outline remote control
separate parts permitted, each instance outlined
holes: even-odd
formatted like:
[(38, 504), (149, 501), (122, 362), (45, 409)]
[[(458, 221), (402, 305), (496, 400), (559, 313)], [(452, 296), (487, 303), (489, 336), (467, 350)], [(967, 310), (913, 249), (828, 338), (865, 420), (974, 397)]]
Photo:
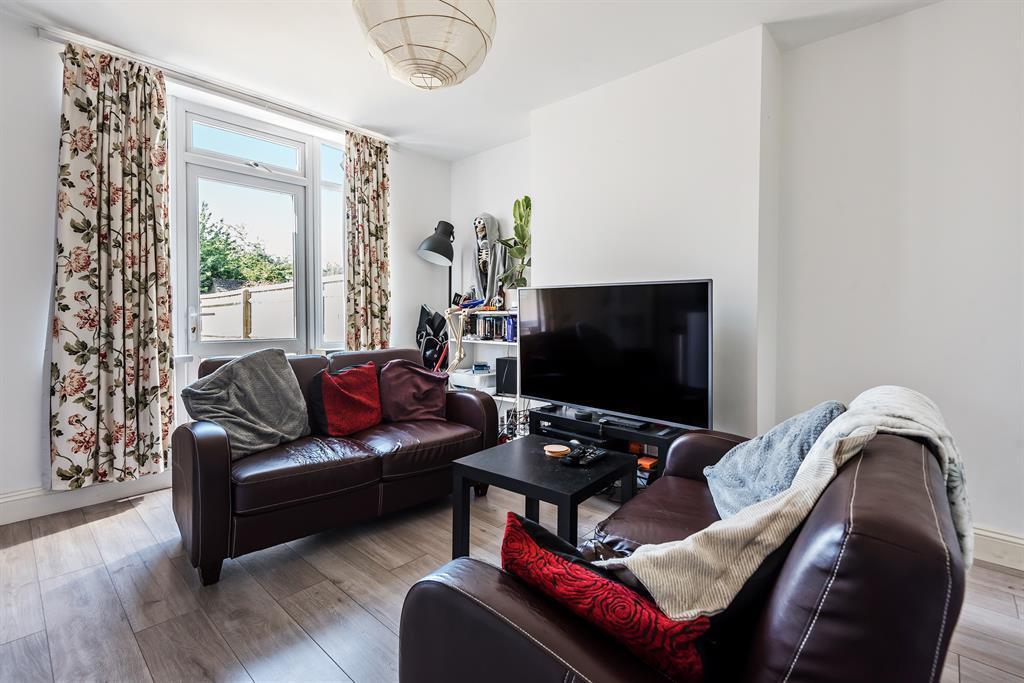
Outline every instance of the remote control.
[(585, 466), (602, 459), (606, 456), (607, 450), (590, 445), (579, 445), (560, 460), (561, 464), (568, 466)]

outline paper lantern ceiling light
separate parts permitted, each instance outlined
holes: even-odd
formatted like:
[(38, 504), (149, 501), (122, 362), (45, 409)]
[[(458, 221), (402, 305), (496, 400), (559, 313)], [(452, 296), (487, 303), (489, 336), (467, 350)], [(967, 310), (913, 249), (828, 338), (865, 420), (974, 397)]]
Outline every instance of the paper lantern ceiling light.
[(371, 55), (383, 64), (392, 78), (422, 90), (433, 90), (452, 86), (462, 82), (479, 69), (491, 47), (496, 30), (496, 16), (493, 0), (353, 0), (353, 6), (367, 40)]

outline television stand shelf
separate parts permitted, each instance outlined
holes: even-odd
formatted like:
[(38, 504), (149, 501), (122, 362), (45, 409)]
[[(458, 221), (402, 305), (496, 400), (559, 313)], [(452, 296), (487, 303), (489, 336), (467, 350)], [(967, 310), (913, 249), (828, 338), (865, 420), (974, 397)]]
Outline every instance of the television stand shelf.
[(657, 458), (657, 464), (648, 481), (652, 481), (661, 475), (667, 450), (674, 440), (689, 430), (682, 428), (673, 428), (667, 432), (664, 425), (649, 423), (638, 429), (602, 422), (602, 414), (594, 412), (592, 421), (576, 419), (574, 410), (563, 406), (548, 405), (529, 410), (529, 432), (561, 439), (575, 439), (610, 449), (629, 453), (629, 443), (638, 443), (648, 447), (646, 454)]

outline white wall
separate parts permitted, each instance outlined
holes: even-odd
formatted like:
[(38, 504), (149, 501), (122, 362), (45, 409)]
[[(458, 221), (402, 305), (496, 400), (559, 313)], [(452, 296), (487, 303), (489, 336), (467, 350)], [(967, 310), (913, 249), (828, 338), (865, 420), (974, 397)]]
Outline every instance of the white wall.
[(763, 29), (759, 27), (532, 112), (530, 160), (534, 210), (532, 284), (549, 284), (714, 278), (714, 423), (717, 428), (747, 434), (754, 432), (756, 419), (759, 204)]
[(421, 305), (426, 304), (436, 311), (445, 303), (447, 288), (447, 273), (445, 268), (427, 262), (415, 252), (424, 238), (431, 234), (438, 220), (447, 219), (450, 214), (451, 200), (451, 162), (427, 157), (399, 147), (390, 150), (390, 207), (391, 215), (390, 236), (392, 329), (391, 346), (415, 347), (415, 330)]
[(49, 356), (45, 351), (49, 342), (55, 239), (55, 207), (61, 77), (58, 45), (37, 39), (33, 30), (0, 15), (0, 104), (0, 130), (2, 135), (0, 163), (0, 232), (5, 254), (0, 272), (0, 312), (0, 355), (4, 360), (0, 399), (0, 433), (4, 433), (4, 445), (0, 452), (0, 494), (41, 487), (44, 470), (48, 471)]
[(784, 109), (778, 390), (778, 415), (788, 415), (827, 398), (851, 399), (863, 389), (882, 383), (904, 384), (922, 391), (938, 402), (965, 457), (968, 486), (977, 524), (1024, 537), (1024, 260), (1022, 233), (1024, 222), (1024, 99), (1023, 4), (1006, 2), (944, 2), (784, 54)]
[(511, 235), (513, 226), (512, 207), (515, 200), (530, 193), (529, 163), (530, 145), (529, 138), (523, 138), (452, 163), (451, 206), (451, 220), (456, 229), (454, 280), (456, 291), (464, 292), (475, 283), (474, 269), (476, 244), (472, 221), (479, 213), (489, 213), (498, 220), (502, 235), (506, 237)]
[(766, 34), (762, 47), (761, 122), (758, 199), (759, 221), (757, 268), (757, 312), (756, 433), (763, 433), (776, 424), (777, 396), (777, 363), (779, 271), (779, 200), (783, 93), (782, 74), (782, 57), (773, 39)]

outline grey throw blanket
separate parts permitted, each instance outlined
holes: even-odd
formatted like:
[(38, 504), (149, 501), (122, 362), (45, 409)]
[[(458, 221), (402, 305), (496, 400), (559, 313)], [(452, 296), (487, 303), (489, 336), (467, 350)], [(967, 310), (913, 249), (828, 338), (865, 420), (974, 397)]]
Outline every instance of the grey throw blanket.
[(187, 411), (193, 419), (214, 421), (228, 433), (232, 460), (308, 435), (310, 431), (306, 404), (299, 384), (282, 349), (267, 349), (234, 359), (183, 389), (180, 394)]
[(764, 434), (734, 447), (717, 464), (703, 469), (717, 509), (722, 520), (730, 517), (743, 508), (776, 495), (789, 487), (800, 465), (818, 437), (832, 421), (846, 410), (846, 406), (837, 401), (826, 401), (779, 424)]

